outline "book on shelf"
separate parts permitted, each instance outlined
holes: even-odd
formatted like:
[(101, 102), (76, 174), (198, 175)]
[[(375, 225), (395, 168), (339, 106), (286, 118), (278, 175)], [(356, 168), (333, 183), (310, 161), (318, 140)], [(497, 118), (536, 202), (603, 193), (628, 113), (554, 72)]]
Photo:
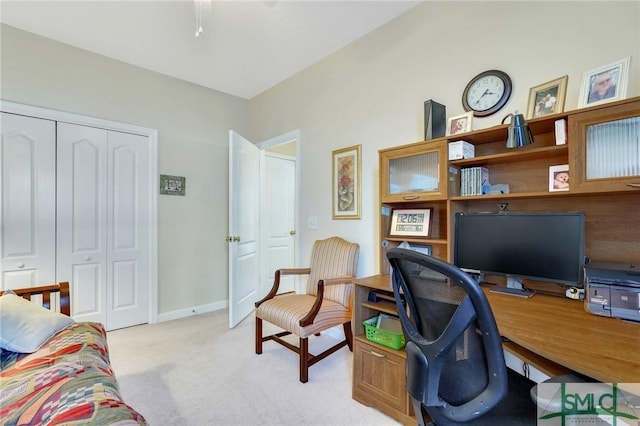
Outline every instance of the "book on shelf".
[(567, 143), (566, 120), (564, 119), (559, 119), (555, 121), (555, 139), (556, 145), (563, 145)]
[(483, 187), (489, 187), (489, 172), (488, 168), (478, 166), (474, 167), (463, 168), (461, 171), (460, 196), (464, 196), (483, 195)]

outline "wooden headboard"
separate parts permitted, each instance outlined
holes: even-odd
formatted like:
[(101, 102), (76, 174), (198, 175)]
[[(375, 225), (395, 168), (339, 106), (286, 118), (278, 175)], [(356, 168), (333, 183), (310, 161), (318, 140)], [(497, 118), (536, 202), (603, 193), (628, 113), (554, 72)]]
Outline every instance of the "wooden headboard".
[[(71, 315), (70, 304), (69, 282), (60, 282), (59, 284), (19, 289), (11, 289), (17, 295), (29, 300), (35, 295), (42, 295), (42, 306), (48, 309), (51, 309), (51, 296), (55, 293), (59, 293), (59, 299), (60, 313), (70, 316)], [(1, 290), (0, 295), (3, 293)]]

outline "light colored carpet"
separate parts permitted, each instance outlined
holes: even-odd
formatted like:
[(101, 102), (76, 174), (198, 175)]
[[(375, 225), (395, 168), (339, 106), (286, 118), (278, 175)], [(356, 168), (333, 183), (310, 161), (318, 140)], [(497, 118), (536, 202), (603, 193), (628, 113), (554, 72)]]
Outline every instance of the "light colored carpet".
[[(346, 347), (310, 368), (308, 384), (300, 384), (297, 355), (273, 342), (265, 342), (262, 355), (256, 355), (254, 348), (254, 318), (250, 316), (233, 329), (228, 329), (228, 310), (223, 310), (182, 319), (155, 324), (138, 326), (109, 332), (108, 339), (111, 360), (125, 401), (141, 413), (154, 426), (172, 425), (189, 426), (228, 425), (248, 426), (259, 425), (328, 425), (335, 426), (368, 425), (399, 425), (396, 421), (374, 409), (360, 404), (352, 399), (352, 354)], [(310, 353), (318, 353), (337, 340), (326, 334), (320, 337), (310, 338)], [(265, 332), (270, 330), (265, 323)]]

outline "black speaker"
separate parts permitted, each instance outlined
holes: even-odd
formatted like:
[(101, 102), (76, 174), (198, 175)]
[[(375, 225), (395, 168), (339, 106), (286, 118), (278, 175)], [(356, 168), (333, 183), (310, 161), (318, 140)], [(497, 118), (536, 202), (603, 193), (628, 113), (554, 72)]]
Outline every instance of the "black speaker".
[(446, 110), (445, 106), (432, 100), (429, 100), (424, 102), (424, 120), (425, 132), (424, 139), (427, 140), (445, 136), (446, 126)]

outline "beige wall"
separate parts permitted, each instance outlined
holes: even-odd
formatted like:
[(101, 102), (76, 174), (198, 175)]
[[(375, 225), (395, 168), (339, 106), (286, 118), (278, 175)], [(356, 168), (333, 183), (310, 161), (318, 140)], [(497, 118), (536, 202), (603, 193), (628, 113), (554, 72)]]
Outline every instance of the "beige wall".
[[(631, 56), (628, 96), (640, 96), (640, 2), (433, 2), (429, 1), (250, 101), (252, 137), (256, 140), (297, 128), (301, 131), (302, 200), (300, 209), (302, 258), (307, 258), (313, 240), (336, 233), (361, 244), (359, 276), (373, 274), (378, 272), (378, 149), (423, 140), (423, 102), (430, 98), (446, 105), (448, 117), (465, 113), (460, 102), (463, 90), (470, 78), (483, 71), (496, 68), (507, 72), (513, 80), (514, 92), (505, 108), (492, 117), (474, 120), (474, 130), (498, 124), (507, 113), (517, 110), (525, 113), (530, 88), (565, 75), (569, 76), (565, 109), (576, 109), (583, 72)], [(331, 220), (331, 150), (362, 143), (362, 220)], [(305, 230), (308, 216), (319, 216), (319, 230)]]
[(226, 306), (228, 277), (227, 268), (227, 244), (224, 239), (227, 233), (228, 151), (228, 131), (233, 128), (241, 133), (248, 133), (248, 101), (129, 65), (3, 25), (1, 29), (1, 99), (158, 129), (159, 174), (186, 176), (186, 197), (158, 195), (159, 318), (191, 313), (194, 308), (204, 310)]
[[(582, 72), (631, 55), (628, 96), (640, 95), (640, 7), (638, 2), (433, 2), (429, 1), (248, 102), (241, 99), (141, 69), (2, 25), (0, 98), (8, 100), (159, 129), (159, 173), (187, 176), (187, 197), (159, 196), (159, 314), (167, 316), (189, 314), (194, 307), (216, 308), (227, 303), (227, 214), (228, 130), (233, 128), (256, 142), (301, 129), (300, 153), (302, 165), (300, 228), (303, 260), (308, 258), (313, 240), (336, 234), (361, 243), (360, 276), (377, 272), (378, 242), (378, 149), (420, 140), (423, 132), (423, 101), (433, 99), (446, 105), (448, 116), (462, 114), (461, 94), (470, 77), (493, 67), (509, 73), (514, 83), (514, 94), (504, 110), (492, 117), (475, 121), (475, 129), (498, 124), (507, 112), (526, 110), (529, 88), (564, 75), (569, 75), (566, 109), (576, 108)], [(362, 220), (331, 220), (331, 150), (362, 143)], [(319, 230), (306, 230), (308, 216), (319, 217)]]

